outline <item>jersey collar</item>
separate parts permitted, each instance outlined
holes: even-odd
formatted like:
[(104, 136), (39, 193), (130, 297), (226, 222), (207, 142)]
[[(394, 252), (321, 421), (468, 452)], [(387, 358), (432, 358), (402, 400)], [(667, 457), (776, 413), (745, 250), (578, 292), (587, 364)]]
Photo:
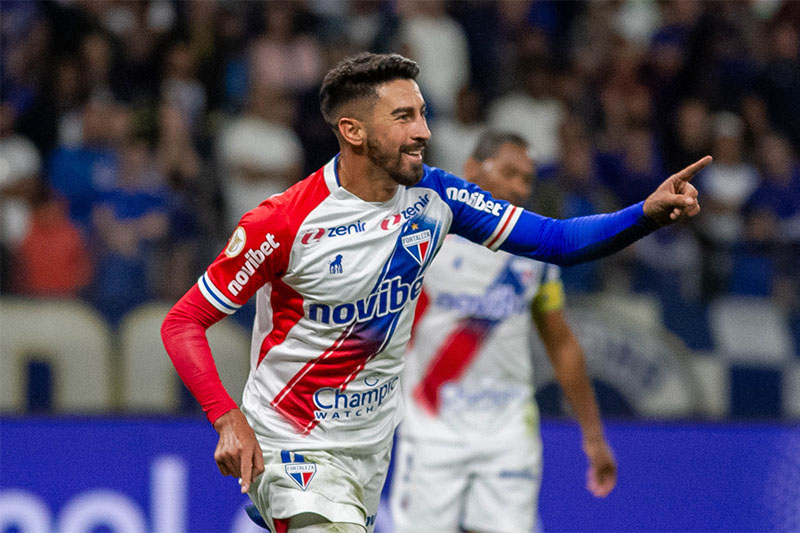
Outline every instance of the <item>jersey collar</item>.
[(325, 183), (332, 196), (338, 199), (344, 200), (353, 199), (357, 200), (366, 204), (380, 207), (393, 205), (398, 202), (405, 187), (399, 186), (394, 196), (385, 202), (365, 202), (342, 187), (338, 175), (338, 160), (341, 153), (337, 153), (323, 168), (323, 174)]

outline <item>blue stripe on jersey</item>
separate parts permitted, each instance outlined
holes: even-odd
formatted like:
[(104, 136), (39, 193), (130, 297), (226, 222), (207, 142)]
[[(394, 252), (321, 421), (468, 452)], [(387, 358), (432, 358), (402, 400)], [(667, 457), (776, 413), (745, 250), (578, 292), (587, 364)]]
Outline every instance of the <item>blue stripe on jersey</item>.
[(281, 450), (281, 459), (282, 463), (290, 463), (305, 462), (305, 459), (303, 455), (298, 453), (287, 451), (289, 450)]
[(215, 289), (209, 285), (209, 283), (204, 274), (201, 278), (203, 284), (206, 289), (207, 293), (213, 297), (215, 301), (219, 303), (219, 305), (223, 307), (232, 311), (238, 310), (238, 308), (233, 306), (229, 305), (221, 299), (215, 293)]
[(338, 160), (340, 156), (340, 153), (338, 153), (334, 156), (333, 161), (333, 171), (336, 182), (337, 185), (341, 187), (341, 185), (338, 173)]

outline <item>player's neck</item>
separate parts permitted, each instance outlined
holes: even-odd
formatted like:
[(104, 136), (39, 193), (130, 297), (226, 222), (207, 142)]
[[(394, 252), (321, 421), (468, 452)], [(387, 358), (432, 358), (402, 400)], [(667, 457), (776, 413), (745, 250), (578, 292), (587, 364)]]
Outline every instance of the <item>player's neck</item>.
[(393, 198), (399, 185), (383, 170), (371, 163), (368, 158), (347, 152), (343, 150), (338, 160), (338, 174), (340, 185), (352, 194), (367, 202), (384, 202)]

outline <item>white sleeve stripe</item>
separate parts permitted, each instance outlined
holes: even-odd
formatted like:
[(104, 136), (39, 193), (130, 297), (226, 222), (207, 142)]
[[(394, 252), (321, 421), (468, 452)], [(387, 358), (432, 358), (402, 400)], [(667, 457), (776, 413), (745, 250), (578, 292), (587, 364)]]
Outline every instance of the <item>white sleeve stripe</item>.
[(485, 246), (489, 247), (490, 245), (500, 232), (502, 227), (504, 226), (505, 222), (510, 215), (513, 210), (514, 206), (509, 205), (510, 209), (506, 209), (506, 210), (491, 234), (482, 244)]
[(485, 246), (494, 251), (498, 249), (508, 237), (515, 226), (522, 213), (522, 209), (515, 206), (510, 206), (511, 208), (504, 215), (501, 219), (492, 235), (484, 243)]
[(236, 304), (229, 299), (217, 289), (208, 277), (206, 272), (198, 280), (198, 287), (203, 295), (214, 307), (227, 314), (232, 314), (242, 306), (237, 304)]

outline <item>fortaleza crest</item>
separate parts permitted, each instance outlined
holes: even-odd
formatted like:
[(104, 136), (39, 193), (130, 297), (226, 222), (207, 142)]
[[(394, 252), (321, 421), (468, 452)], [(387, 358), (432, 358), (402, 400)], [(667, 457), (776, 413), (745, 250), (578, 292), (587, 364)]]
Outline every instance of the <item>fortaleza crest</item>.
[(411, 234), (402, 237), (402, 244), (405, 249), (415, 260), (418, 264), (422, 265), (425, 261), (430, 250), (431, 238), (431, 233), (428, 229)]
[(285, 465), (285, 470), (287, 474), (304, 492), (313, 478), (316, 472), (317, 465), (312, 463), (294, 463)]

